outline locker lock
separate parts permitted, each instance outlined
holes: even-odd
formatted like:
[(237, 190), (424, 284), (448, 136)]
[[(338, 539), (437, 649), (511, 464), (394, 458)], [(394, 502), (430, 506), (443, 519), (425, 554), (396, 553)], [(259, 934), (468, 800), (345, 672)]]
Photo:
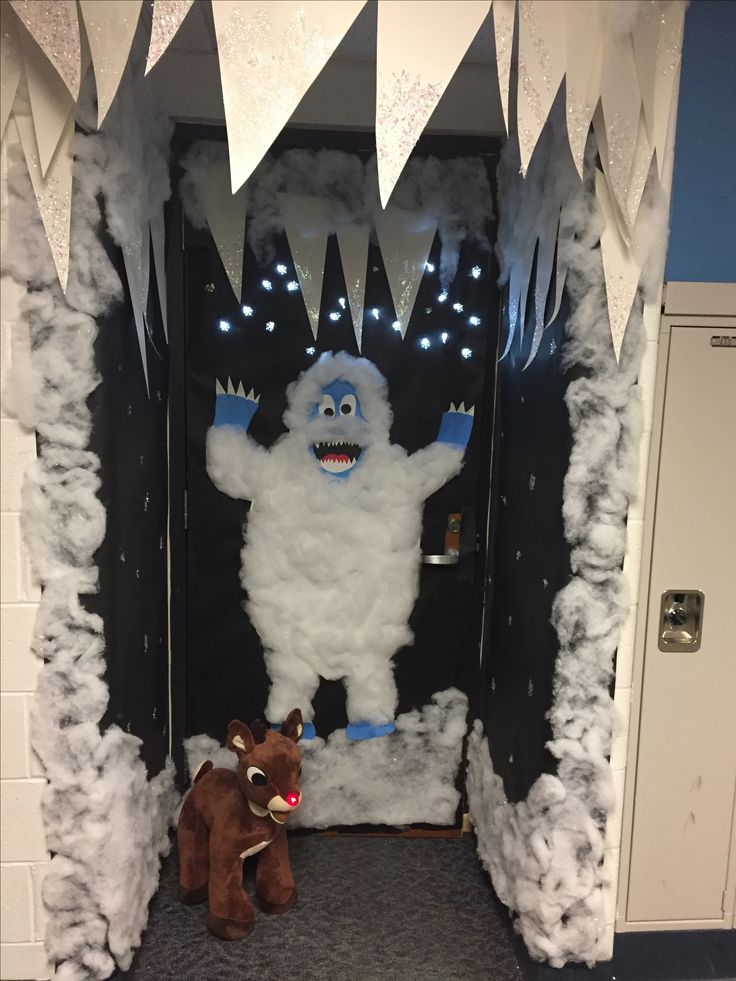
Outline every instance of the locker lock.
[(667, 652), (695, 652), (700, 649), (704, 603), (704, 594), (698, 590), (683, 591), (677, 590), (670, 590), (663, 593), (661, 602), (659, 628), (659, 650)]

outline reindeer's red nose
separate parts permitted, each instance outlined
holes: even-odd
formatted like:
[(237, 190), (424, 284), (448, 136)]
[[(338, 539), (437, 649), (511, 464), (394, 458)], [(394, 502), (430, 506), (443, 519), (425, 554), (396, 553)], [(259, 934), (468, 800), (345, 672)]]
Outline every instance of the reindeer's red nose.
[(295, 807), (299, 804), (300, 796), (298, 793), (292, 793), (287, 794), (285, 798), (286, 802), (292, 807)]

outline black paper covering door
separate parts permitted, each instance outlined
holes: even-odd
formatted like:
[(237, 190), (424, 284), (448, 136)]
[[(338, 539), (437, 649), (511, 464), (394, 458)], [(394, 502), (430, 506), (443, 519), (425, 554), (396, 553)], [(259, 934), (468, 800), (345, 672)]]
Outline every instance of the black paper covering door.
[[(246, 615), (239, 577), (243, 525), (247, 532), (248, 503), (225, 497), (210, 481), (205, 468), (205, 436), (214, 414), (215, 378), (235, 377), (262, 394), (249, 433), (268, 448), (281, 435), (286, 387), (324, 351), (344, 350), (358, 356), (349, 308), (336, 321), (329, 318), (330, 311), (340, 311), (339, 298), (347, 295), (335, 236), (328, 243), (318, 338), (313, 340), (300, 291), (287, 291), (285, 282), (297, 279), (285, 236), (276, 240), (276, 258), (264, 268), (246, 247), (242, 302), (254, 310), (247, 318), (234, 296), (209, 233), (196, 232), (183, 222), (185, 318), (186, 472), (187, 507), (185, 608), (186, 614), (184, 736), (206, 733), (221, 740), (230, 718), (249, 720), (263, 715), (269, 686), (259, 637)], [(425, 272), (405, 339), (392, 329), (393, 307), (380, 250), (373, 243), (369, 253), (362, 352), (387, 377), (394, 418), (390, 439), (412, 452), (434, 441), (442, 414), (452, 402), (476, 406), (475, 425), (462, 472), (425, 503), (422, 549), (425, 554), (443, 553), (449, 513), (462, 513), (461, 555), (457, 566), (422, 566), (420, 591), (411, 622), (416, 641), (393, 658), (401, 712), (427, 705), (433, 693), (455, 686), (470, 693), (478, 688), (478, 651), (485, 557), (477, 548), (476, 528), (485, 528), (488, 495), (498, 297), (492, 256), (476, 247), (464, 246), (456, 279), (444, 304), (436, 299), (441, 290), (437, 273)], [(339, 681), (322, 681), (314, 702), (316, 728), (322, 737), (346, 725), (344, 688)], [(439, 269), (439, 238), (435, 239), (430, 261)], [(270, 292), (260, 284), (265, 277), (274, 285)], [(277, 263), (288, 267), (284, 276), (275, 271)], [(482, 322), (476, 327), (468, 322), (473, 314)], [(477, 279), (470, 272), (475, 265), (482, 271)], [(369, 313), (374, 307), (381, 313), (378, 321)]]

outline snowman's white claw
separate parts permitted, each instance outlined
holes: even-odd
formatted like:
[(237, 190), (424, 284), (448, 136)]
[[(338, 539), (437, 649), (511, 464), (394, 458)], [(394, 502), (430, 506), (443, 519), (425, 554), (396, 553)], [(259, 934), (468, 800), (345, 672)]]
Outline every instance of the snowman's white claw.
[(236, 394), (231, 378), (228, 375), (227, 384), (227, 394), (233, 395)]
[(225, 394), (225, 390), (222, 385), (219, 381), (220, 380), (216, 379), (216, 396)]

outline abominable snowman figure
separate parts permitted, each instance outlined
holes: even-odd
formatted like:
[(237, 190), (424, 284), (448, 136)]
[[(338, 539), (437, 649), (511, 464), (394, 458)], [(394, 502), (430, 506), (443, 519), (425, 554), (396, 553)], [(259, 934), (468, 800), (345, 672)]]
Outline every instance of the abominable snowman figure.
[(288, 404), (283, 420), (288, 430), (268, 451), (246, 433), (258, 406), (258, 397), (229, 382), (227, 392), (217, 383), (215, 420), (207, 438), (207, 470), (217, 488), (232, 497), (252, 501), (242, 559), (241, 581), (248, 594), (247, 611), (263, 642), (266, 665), (272, 684), (266, 711), (267, 719), (276, 724), (298, 705), (305, 721), (305, 738), (314, 736), (312, 700), (321, 678), (345, 681), (350, 739), (368, 738), (392, 732), (397, 699), (392, 660), (397, 650), (414, 639), (408, 623), (418, 592), (423, 501), (460, 471), (472, 428), (473, 410), (453, 407), (443, 414), (436, 442), (412, 455), (388, 441), (392, 415), (385, 379), (371, 362), (341, 353), (325, 355), (287, 388)]

